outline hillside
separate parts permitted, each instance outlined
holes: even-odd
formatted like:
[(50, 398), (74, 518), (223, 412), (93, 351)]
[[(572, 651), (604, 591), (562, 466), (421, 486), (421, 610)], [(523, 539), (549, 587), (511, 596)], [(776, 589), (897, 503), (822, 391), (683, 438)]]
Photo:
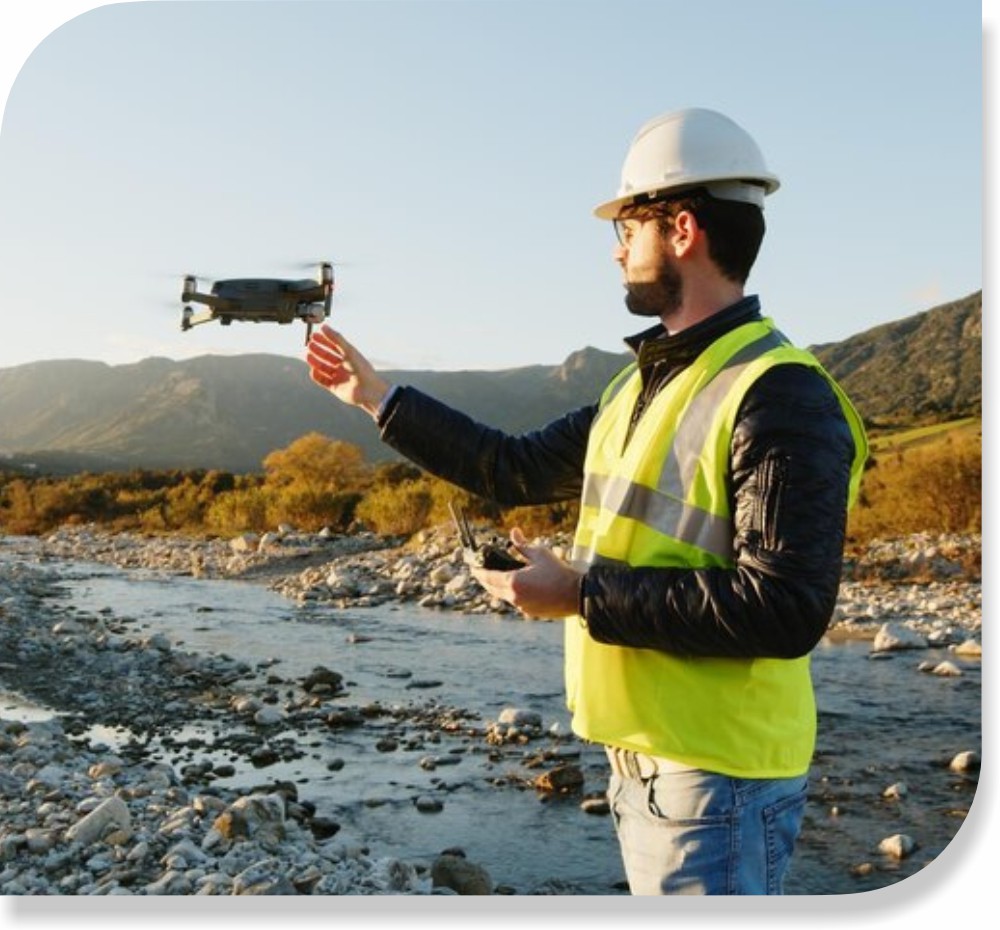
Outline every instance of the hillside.
[[(153, 358), (122, 366), (79, 360), (45, 361), (0, 370), (0, 453), (11, 467), (30, 464), (37, 470), (59, 473), (133, 468), (214, 468), (237, 472), (257, 471), (267, 453), (312, 430), (359, 445), (371, 462), (393, 458), (366, 415), (335, 402), (310, 382), (305, 363), (294, 358), (262, 354), (228, 357), (206, 356), (186, 361)], [(870, 423), (915, 424), (981, 414), (981, 291), (968, 297), (857, 335), (842, 342), (812, 348), (845, 387)], [(515, 432), (534, 428), (568, 410), (594, 401), (609, 378), (627, 361), (627, 355), (586, 348), (570, 355), (561, 366), (539, 365), (500, 371), (385, 371), (391, 381), (414, 385), (490, 424)]]
[(838, 343), (811, 347), (826, 368), (839, 380), (868, 421), (882, 425), (907, 425), (982, 415), (982, 291), (897, 322), (882, 325)]

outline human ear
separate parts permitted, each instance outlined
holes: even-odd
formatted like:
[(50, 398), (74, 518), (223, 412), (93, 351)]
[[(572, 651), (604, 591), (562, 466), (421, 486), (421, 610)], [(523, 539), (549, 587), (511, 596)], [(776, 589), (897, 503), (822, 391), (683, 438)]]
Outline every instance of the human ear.
[(681, 210), (674, 216), (669, 241), (675, 256), (680, 257), (688, 252), (703, 233), (693, 212), (686, 210)]

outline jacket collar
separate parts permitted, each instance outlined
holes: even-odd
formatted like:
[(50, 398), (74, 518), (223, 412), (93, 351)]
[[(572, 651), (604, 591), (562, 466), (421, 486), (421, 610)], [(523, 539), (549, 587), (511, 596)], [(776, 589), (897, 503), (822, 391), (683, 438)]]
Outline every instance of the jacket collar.
[[(758, 295), (748, 295), (693, 326), (673, 335), (669, 334), (661, 322), (624, 340), (627, 346), (644, 362), (643, 356), (652, 354), (658, 357), (663, 353), (672, 355), (675, 351), (681, 353), (695, 348), (699, 351), (723, 334), (745, 323), (759, 319), (762, 314)], [(650, 363), (656, 359), (650, 358)]]

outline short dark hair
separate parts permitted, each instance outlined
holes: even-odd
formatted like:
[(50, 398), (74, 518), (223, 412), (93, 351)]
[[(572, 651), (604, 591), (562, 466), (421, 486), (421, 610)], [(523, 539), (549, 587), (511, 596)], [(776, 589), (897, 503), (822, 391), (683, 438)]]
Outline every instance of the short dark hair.
[(709, 255), (725, 277), (742, 285), (747, 279), (758, 254), (765, 232), (766, 226), (762, 209), (752, 204), (713, 197), (704, 187), (697, 187), (670, 196), (647, 205), (659, 216), (661, 231), (667, 232), (673, 216), (684, 209), (693, 213), (708, 237)]

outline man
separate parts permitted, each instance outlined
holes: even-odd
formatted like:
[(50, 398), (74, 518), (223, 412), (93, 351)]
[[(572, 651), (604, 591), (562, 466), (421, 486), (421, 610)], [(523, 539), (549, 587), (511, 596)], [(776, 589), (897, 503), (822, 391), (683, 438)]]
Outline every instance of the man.
[(580, 498), (580, 517), (568, 562), (513, 530), (510, 537), (529, 565), (514, 572), (476, 570), (476, 577), (491, 592), (532, 617), (565, 617), (565, 685), (575, 733), (606, 745), (611, 769), (608, 795), (632, 894), (778, 894), (802, 819), (816, 720), (808, 656), (826, 629), (838, 592), (847, 508), (857, 491), (867, 447), (861, 420), (840, 389), (811, 355), (790, 345), (743, 288), (764, 235), (763, 198), (779, 187), (754, 141), (740, 126), (713, 110), (689, 109), (661, 116), (643, 126), (628, 151), (617, 196), (594, 211), (615, 224), (628, 310), (660, 322), (627, 342), (637, 357), (593, 403), (524, 436), (509, 436), (480, 424), (409, 387), (390, 387), (346, 340), (327, 326), (312, 338), (307, 355), (313, 380), (342, 400), (366, 409), (378, 422), (384, 440), (422, 467), (479, 495), (510, 506)]

